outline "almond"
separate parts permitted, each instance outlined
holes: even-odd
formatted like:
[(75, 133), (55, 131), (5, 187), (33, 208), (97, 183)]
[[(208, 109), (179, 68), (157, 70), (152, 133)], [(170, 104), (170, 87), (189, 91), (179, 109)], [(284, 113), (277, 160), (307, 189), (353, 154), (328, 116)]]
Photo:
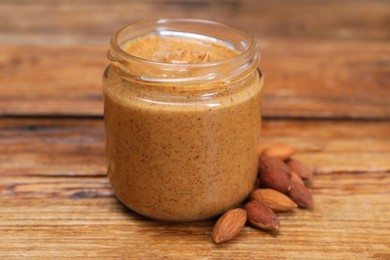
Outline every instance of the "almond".
[(292, 171), (296, 172), (301, 178), (305, 180), (308, 179), (312, 178), (313, 174), (313, 171), (307, 166), (300, 161), (295, 159), (291, 159), (287, 161), (287, 163), (291, 170)]
[(298, 174), (293, 171), (291, 171), (290, 181), (293, 182), (297, 182), (303, 185), (304, 185), (304, 182)]
[(287, 194), (298, 206), (305, 208), (312, 209), (314, 205), (313, 204), (313, 200), (311, 192), (302, 184), (297, 182), (292, 182), (291, 189)]
[(226, 212), (219, 218), (214, 227), (212, 236), (215, 243), (221, 243), (230, 240), (236, 236), (243, 228), (246, 222), (247, 218), (247, 214), (246, 210), (239, 208), (231, 209)]
[(260, 182), (263, 187), (271, 188), (283, 193), (289, 191), (291, 187), (289, 179), (290, 170), (284, 162), (279, 159), (274, 157), (260, 156), (259, 162), (260, 176)]
[(279, 229), (280, 226), (277, 217), (273, 211), (268, 207), (259, 201), (253, 200), (249, 202), (244, 207), (247, 212), (248, 221), (254, 226), (261, 229), (268, 230), (274, 230)]
[(265, 155), (261, 155), (259, 158), (259, 168), (265, 170), (265, 168), (272, 169), (277, 169), (277, 170), (282, 172), (288, 176), (290, 176), (291, 170), (287, 164), (278, 158), (274, 157), (269, 157)]
[(250, 198), (257, 201), (261, 202), (265, 205), (272, 209), (275, 212), (285, 212), (290, 211), (297, 207), (297, 204), (284, 194), (272, 189), (256, 189), (251, 193)]
[(267, 156), (270, 157), (276, 157), (284, 161), (288, 159), (295, 153), (295, 149), (289, 146), (285, 145), (273, 145), (275, 146), (271, 146), (264, 149), (262, 153)]

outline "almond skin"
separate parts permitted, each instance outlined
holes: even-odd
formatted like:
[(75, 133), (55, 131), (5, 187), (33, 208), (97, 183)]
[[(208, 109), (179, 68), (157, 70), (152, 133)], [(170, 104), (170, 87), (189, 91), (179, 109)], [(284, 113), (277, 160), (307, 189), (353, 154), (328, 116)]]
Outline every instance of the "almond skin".
[(265, 155), (261, 155), (259, 158), (259, 164), (260, 170), (265, 170), (266, 168), (270, 169), (274, 169), (275, 167), (278, 171), (282, 172), (288, 176), (290, 176), (291, 170), (287, 164), (278, 158), (274, 157), (269, 157)]
[(251, 193), (250, 198), (250, 199), (258, 201), (269, 207), (269, 208), (275, 212), (287, 212), (292, 210), (297, 207), (297, 204), (284, 194), (272, 189), (256, 189)]
[(290, 171), (288, 167), (284, 162), (279, 159), (274, 157), (260, 156), (259, 162), (260, 178), (260, 182), (262, 187), (270, 188), (278, 191), (284, 193), (290, 190), (291, 186), (289, 179)]
[(280, 227), (278, 219), (274, 212), (268, 207), (259, 201), (253, 200), (249, 202), (244, 207), (247, 212), (248, 221), (254, 226), (261, 229), (268, 230), (276, 230)]
[(307, 166), (300, 161), (295, 159), (291, 159), (287, 161), (287, 163), (290, 169), (299, 175), (302, 179), (306, 180), (307, 179), (311, 179), (313, 175), (313, 171)]
[(246, 210), (239, 208), (229, 210), (222, 215), (218, 220), (214, 226), (212, 236), (215, 243), (220, 243), (228, 241), (235, 237), (243, 228), (247, 220), (247, 214)]
[(262, 151), (263, 155), (270, 157), (275, 157), (280, 159), (284, 161), (288, 159), (294, 154), (295, 154), (295, 149), (289, 146), (285, 145), (275, 145), (266, 148)]
[(304, 185), (304, 182), (298, 174), (293, 171), (291, 171), (290, 181), (293, 182), (297, 182), (303, 185)]
[(313, 209), (314, 205), (312, 195), (310, 191), (303, 184), (296, 182), (292, 182), (291, 189), (287, 194), (298, 206), (304, 208)]

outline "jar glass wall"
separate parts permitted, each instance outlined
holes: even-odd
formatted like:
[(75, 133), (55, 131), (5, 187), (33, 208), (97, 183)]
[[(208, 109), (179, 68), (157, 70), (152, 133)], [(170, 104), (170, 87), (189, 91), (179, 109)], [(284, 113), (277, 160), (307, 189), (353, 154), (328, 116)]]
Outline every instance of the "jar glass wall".
[[(132, 25), (121, 30), (113, 37), (108, 55), (111, 64), (104, 73), (104, 87), (106, 143), (108, 174), (112, 188), (119, 199), (131, 209), (143, 215), (156, 219), (168, 221), (191, 221), (209, 218), (237, 205), (248, 196), (254, 185), (258, 166), (258, 146), (261, 123), (261, 108), (262, 76), (257, 69), (259, 58), (256, 40), (252, 36), (233, 27), (220, 23), (201, 20), (175, 19), (177, 20), (160, 20)], [(145, 58), (128, 51), (132, 44), (153, 44), (149, 41), (140, 42), (147, 37), (159, 38), (158, 49), (163, 50), (165, 39), (173, 39), (178, 40), (176, 47), (186, 55), (191, 54), (190, 59), (207, 56), (207, 60), (175, 63)], [(205, 53), (198, 54), (190, 45), (181, 45), (188, 40), (204, 44)], [(230, 52), (229, 57), (213, 60), (216, 52)], [(150, 46), (140, 46), (150, 50), (155, 50)]]

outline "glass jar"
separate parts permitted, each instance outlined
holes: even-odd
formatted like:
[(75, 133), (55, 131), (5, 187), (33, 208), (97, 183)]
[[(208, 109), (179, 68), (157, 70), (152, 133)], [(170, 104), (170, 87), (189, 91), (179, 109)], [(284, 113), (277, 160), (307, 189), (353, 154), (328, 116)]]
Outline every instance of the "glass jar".
[[(119, 31), (113, 36), (108, 56), (111, 63), (104, 72), (104, 112), (106, 136), (106, 147), (109, 179), (116, 196), (131, 209), (150, 218), (167, 221), (192, 221), (210, 218), (240, 204), (253, 189), (258, 169), (258, 150), (261, 120), (262, 75), (257, 68), (259, 61), (258, 45), (254, 37), (236, 28), (213, 21), (185, 19), (165, 19), (131, 25)], [(217, 61), (197, 63), (166, 63), (144, 59), (125, 52), (125, 47), (133, 41), (151, 35), (158, 37), (176, 37), (218, 43), (236, 51), (237, 56)]]

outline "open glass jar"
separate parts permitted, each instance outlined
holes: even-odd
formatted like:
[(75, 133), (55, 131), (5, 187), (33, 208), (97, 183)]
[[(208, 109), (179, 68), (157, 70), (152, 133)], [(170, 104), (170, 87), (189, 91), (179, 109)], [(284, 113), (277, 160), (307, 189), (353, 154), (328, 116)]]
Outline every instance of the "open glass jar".
[[(246, 198), (254, 186), (258, 168), (258, 146), (261, 124), (262, 75), (258, 69), (259, 57), (257, 42), (254, 37), (236, 28), (220, 23), (202, 20), (178, 19), (165, 19), (131, 25), (121, 30), (113, 36), (108, 56), (111, 63), (104, 72), (104, 107), (108, 169), (108, 174), (111, 185), (118, 198), (131, 209), (147, 217), (168, 221), (192, 221), (210, 218), (237, 205)], [(151, 36), (163, 41), (152, 48), (145, 48), (150, 51), (155, 50), (161, 54), (165, 39), (176, 39), (179, 50), (193, 53), (192, 50), (185, 50), (179, 45), (187, 40), (204, 44), (206, 51), (203, 55), (212, 55), (215, 47), (218, 51), (235, 52), (232, 57), (216, 60), (209, 59), (200, 62), (190, 63), (185, 60), (175, 63), (149, 59), (135, 55), (127, 49), (134, 41), (143, 44), (152, 44), (147, 41), (141, 43), (142, 39)]]

